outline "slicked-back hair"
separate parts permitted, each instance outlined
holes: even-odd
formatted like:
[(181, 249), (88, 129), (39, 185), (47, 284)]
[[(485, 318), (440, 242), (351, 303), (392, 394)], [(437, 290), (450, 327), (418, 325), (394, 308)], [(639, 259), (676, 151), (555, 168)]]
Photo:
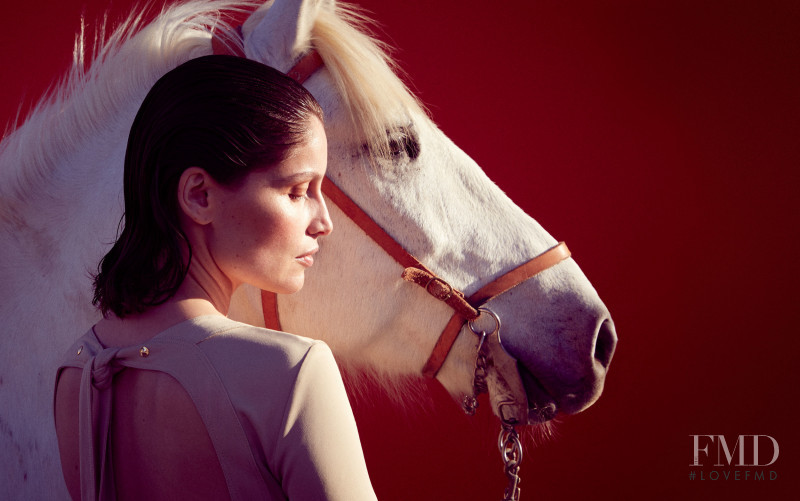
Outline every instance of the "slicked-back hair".
[(157, 81), (145, 98), (135, 118), (129, 135), (124, 166), (124, 213), (117, 242), (101, 261), (94, 279), (94, 303), (106, 317), (110, 311), (119, 318), (142, 312), (171, 298), (185, 279), (191, 259), (191, 247), (180, 225), (178, 198), (178, 183), (183, 172), (190, 167), (203, 167), (216, 182), (232, 187), (254, 169), (273, 166), (285, 159), (293, 147), (303, 144), (308, 138), (312, 117), (324, 118), (320, 106), (307, 90), (283, 73), (257, 62), (232, 56), (214, 55), (191, 60), (170, 71)]

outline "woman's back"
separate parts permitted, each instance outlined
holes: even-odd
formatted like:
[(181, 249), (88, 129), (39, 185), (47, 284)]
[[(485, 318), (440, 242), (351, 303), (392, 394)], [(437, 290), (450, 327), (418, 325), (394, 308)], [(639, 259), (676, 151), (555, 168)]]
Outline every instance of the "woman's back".
[[(121, 348), (104, 347), (90, 330), (69, 351), (58, 375), (56, 398), (56, 424), (68, 487), (74, 497), (86, 496), (93, 475), (78, 470), (79, 458), (86, 467), (92, 463), (105, 483), (98, 486), (102, 499), (374, 499), (344, 387), (329, 348), (323, 343), (241, 324), (220, 316), (201, 316), (171, 327), (145, 343)], [(106, 421), (110, 440), (104, 441)], [(75, 436), (83, 429), (83, 443)], [(101, 474), (104, 465), (114, 468)]]
[[(114, 382), (110, 439), (113, 445), (110, 455), (118, 500), (172, 500), (176, 499), (217, 500), (229, 499), (229, 493), (221, 467), (207, 430), (192, 400), (180, 384), (173, 377), (161, 372), (131, 369), (123, 371), (116, 376)], [(75, 434), (69, 431), (78, 429), (78, 401), (81, 377), (81, 369), (69, 368), (62, 373), (57, 390), (56, 405), (57, 423), (66, 433), (59, 433), (62, 465), (73, 474), (66, 479), (70, 494), (76, 499), (80, 499), (79, 443)]]

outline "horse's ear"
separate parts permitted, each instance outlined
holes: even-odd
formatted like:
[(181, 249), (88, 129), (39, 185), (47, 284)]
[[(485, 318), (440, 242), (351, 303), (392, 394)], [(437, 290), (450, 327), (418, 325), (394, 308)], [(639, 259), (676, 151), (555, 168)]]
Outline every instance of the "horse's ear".
[(246, 57), (262, 62), (284, 72), (288, 71), (300, 55), (310, 47), (311, 30), (321, 9), (333, 7), (334, 0), (274, 0), (274, 2), (267, 2), (250, 17), (243, 27), (245, 53)]

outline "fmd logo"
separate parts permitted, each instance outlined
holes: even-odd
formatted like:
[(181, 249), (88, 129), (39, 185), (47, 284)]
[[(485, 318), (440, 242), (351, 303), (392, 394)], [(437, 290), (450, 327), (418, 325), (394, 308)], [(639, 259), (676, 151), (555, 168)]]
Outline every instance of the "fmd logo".
[[(690, 480), (777, 480), (777, 474), (776, 470), (766, 470), (765, 468), (774, 465), (778, 459), (780, 451), (778, 441), (769, 435), (738, 435), (734, 441), (722, 435), (689, 435), (692, 446), (692, 461), (689, 466), (697, 469), (690, 470), (689, 476)], [(714, 467), (709, 471), (703, 467)]]

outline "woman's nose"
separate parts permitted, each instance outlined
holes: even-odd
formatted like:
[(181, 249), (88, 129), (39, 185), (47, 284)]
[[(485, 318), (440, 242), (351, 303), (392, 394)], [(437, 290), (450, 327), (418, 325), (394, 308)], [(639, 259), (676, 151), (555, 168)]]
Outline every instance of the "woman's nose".
[(318, 212), (316, 216), (312, 221), (309, 227), (309, 234), (316, 237), (319, 236), (324, 236), (330, 234), (333, 229), (333, 224), (325, 202), (323, 197), (319, 197)]

